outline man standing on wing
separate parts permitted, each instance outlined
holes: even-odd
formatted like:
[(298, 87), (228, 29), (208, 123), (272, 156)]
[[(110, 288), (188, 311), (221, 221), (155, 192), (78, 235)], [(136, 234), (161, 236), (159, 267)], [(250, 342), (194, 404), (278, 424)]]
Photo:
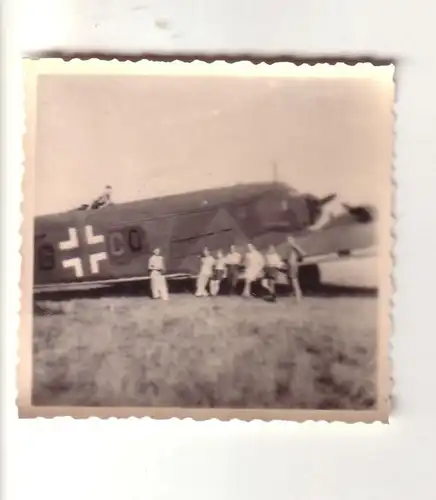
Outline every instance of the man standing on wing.
[(165, 266), (164, 259), (162, 255), (160, 255), (160, 249), (156, 247), (153, 251), (153, 255), (149, 258), (148, 267), (150, 273), (152, 296), (154, 300), (160, 298), (163, 300), (168, 300), (168, 290), (167, 285), (166, 278), (163, 273), (165, 272)]
[(304, 250), (296, 243), (295, 239), (290, 236), (289, 235), (287, 239), (286, 256), (285, 258), (287, 263), (288, 269), (288, 278), (292, 286), (294, 292), (298, 303), (302, 298), (302, 293), (299, 281), (298, 273), (299, 267), (299, 263), (305, 255)]

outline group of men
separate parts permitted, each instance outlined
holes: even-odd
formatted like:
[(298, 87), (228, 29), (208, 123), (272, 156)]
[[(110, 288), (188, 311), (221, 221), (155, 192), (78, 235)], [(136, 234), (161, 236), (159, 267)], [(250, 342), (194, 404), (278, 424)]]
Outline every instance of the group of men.
[[(214, 257), (209, 249), (205, 248), (200, 259), (200, 268), (197, 278), (195, 295), (199, 297), (214, 296), (218, 295), (222, 283), (227, 279), (231, 293), (236, 293), (236, 287), (242, 268), (244, 268), (244, 288), (242, 293), (243, 297), (251, 297), (252, 284), (260, 279), (263, 287), (267, 289), (272, 300), (276, 300), (276, 285), (280, 272), (286, 272), (298, 303), (301, 299), (302, 293), (298, 278), (298, 268), (300, 260), (304, 257), (305, 253), (292, 237), (288, 237), (284, 259), (278, 253), (274, 245), (270, 245), (265, 255), (257, 250), (253, 244), (248, 243), (246, 252), (244, 256), (239, 253), (234, 245), (230, 245), (230, 250), (226, 256), (222, 250), (217, 250)], [(155, 248), (149, 260), (148, 267), (150, 274), (152, 297), (168, 300), (168, 289), (165, 274), (165, 264), (159, 248)]]

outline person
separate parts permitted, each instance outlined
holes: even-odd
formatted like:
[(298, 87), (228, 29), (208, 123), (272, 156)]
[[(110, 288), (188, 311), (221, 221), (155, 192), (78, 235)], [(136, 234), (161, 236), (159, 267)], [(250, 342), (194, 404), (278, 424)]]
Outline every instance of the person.
[(164, 276), (165, 268), (164, 258), (160, 253), (160, 248), (155, 248), (152, 255), (149, 260), (148, 267), (150, 274), (152, 296), (154, 300), (160, 298), (163, 300), (169, 300), (168, 291), (166, 277)]
[(270, 245), (265, 255), (265, 277), (262, 281), (263, 286), (270, 291), (272, 299), (276, 301), (276, 284), (278, 277), (279, 269), (283, 267), (283, 262), (280, 256), (277, 252), (274, 245)]
[(201, 258), (201, 265), (198, 277), (197, 278), (196, 291), (195, 295), (198, 297), (205, 297), (209, 295), (209, 294), (206, 288), (212, 275), (213, 269), (215, 263), (215, 259), (210, 253), (209, 249), (207, 247), (203, 249), (203, 254)]
[(224, 255), (220, 248), (217, 252), (216, 258), (212, 275), (210, 283), (210, 290), (212, 295), (214, 296), (218, 295), (220, 288), (221, 283), (225, 277), (226, 271), (226, 263)]
[(112, 188), (110, 185), (106, 185), (105, 188), (104, 192), (88, 206), (88, 209), (99, 209), (109, 205), (112, 204)]
[(264, 264), (264, 259), (261, 253), (255, 248), (252, 243), (247, 244), (248, 251), (245, 256), (245, 283), (243, 293), (244, 297), (251, 297), (251, 287), (253, 282), (254, 282), (261, 276)]
[(299, 263), (305, 255), (304, 250), (298, 245), (293, 237), (288, 236), (287, 241), (287, 250), (286, 259), (288, 271), (288, 278), (292, 286), (293, 291), (295, 295), (297, 302), (300, 302), (302, 298), (302, 294), (298, 273)]
[(235, 245), (230, 245), (230, 251), (227, 255), (225, 260), (226, 264), (227, 272), (227, 277), (229, 282), (230, 288), (230, 293), (232, 294), (236, 292), (236, 288), (240, 272), (240, 267), (242, 258), (240, 253), (236, 249)]

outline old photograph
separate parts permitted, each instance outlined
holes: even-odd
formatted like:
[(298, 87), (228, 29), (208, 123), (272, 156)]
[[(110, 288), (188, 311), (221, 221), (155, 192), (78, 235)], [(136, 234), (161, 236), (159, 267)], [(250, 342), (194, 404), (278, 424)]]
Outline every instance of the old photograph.
[(24, 61), (26, 125), (24, 145), (22, 284), (18, 402), (20, 416), (137, 417), (266, 420), (388, 421), (392, 378), (389, 353), (393, 214), (392, 164), (394, 141), (394, 69), (392, 65), (208, 63), (39, 59)]

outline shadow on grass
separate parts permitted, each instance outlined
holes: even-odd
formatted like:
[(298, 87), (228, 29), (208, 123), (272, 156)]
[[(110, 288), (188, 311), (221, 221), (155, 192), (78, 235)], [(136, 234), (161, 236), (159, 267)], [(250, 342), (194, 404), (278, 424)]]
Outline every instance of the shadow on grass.
[[(149, 282), (144, 283), (126, 283), (114, 285), (103, 288), (57, 292), (42, 292), (34, 295), (35, 300), (61, 301), (79, 298), (124, 297), (152, 296)], [(375, 288), (367, 287), (343, 286), (325, 283), (312, 289), (308, 289), (304, 290), (304, 295), (310, 297), (322, 297), (326, 298), (349, 297), (377, 297), (379, 291)], [(195, 280), (169, 282), (169, 294), (194, 294), (195, 290)], [(252, 288), (252, 294), (259, 298), (264, 298), (268, 296), (268, 292), (259, 283), (255, 283)], [(276, 291), (278, 297), (283, 296), (288, 296), (292, 291), (287, 285), (278, 285)], [(231, 291), (223, 282), (219, 295), (230, 295)], [(243, 284), (239, 283), (234, 293), (236, 295), (241, 295)], [(41, 314), (41, 311), (35, 311), (35, 314)]]

